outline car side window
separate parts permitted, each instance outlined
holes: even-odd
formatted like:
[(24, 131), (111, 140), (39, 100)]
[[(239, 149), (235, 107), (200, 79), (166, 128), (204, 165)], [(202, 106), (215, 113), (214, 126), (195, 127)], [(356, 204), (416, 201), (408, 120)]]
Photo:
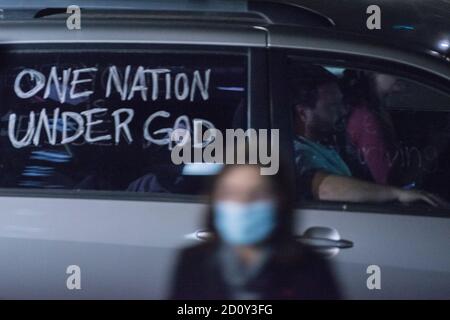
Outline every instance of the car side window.
[(298, 191), (301, 199), (329, 200), (368, 203), (412, 202), (446, 207), (450, 194), (450, 96), (429, 86), (398, 76), (366, 69), (346, 67), (330, 64), (316, 64), (291, 57), (288, 62), (289, 105), (291, 109), (294, 129), (294, 153)]
[(210, 51), (127, 49), (105, 49), (82, 50), (33, 49), (9, 51), (2, 54), (2, 63), (0, 67), (0, 107), (1, 117), (0, 148), (0, 188), (22, 188), (120, 191), (195, 194), (199, 192), (202, 179), (194, 174), (189, 176), (183, 175), (183, 165), (175, 165), (171, 160), (172, 143), (169, 136), (176, 129), (186, 129), (192, 133), (195, 121), (201, 121), (204, 130), (212, 127), (222, 130), (226, 128), (244, 128), (246, 124), (247, 104), (247, 57), (245, 51), (223, 53)]

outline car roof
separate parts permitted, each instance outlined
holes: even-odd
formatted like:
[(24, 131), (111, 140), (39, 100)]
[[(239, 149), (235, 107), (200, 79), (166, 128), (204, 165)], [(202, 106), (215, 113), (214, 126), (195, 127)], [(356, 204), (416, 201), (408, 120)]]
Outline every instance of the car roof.
[[(380, 0), (376, 2), (381, 9), (382, 26), (380, 30), (370, 30), (366, 27), (367, 7), (372, 4), (372, 0), (330, 1), (306, 0), (208, 0), (200, 1), (178, 0), (78, 0), (77, 5), (89, 12), (95, 11), (106, 13), (126, 12), (136, 14), (140, 12), (154, 13), (159, 12), (167, 15), (179, 12), (204, 13), (204, 18), (210, 16), (213, 20), (220, 13), (233, 22), (233, 17), (262, 24), (279, 24), (300, 25), (308, 27), (314, 27), (333, 28), (340, 31), (349, 32), (372, 36), (384, 40), (389, 39), (394, 43), (411, 47), (416, 50), (427, 51), (432, 54), (449, 56), (450, 52), (449, 44), (450, 38), (450, 0), (429, 0), (425, 1), (407, 0)], [(4, 13), (3, 19), (27, 19), (47, 17), (57, 13), (65, 13), (66, 8), (74, 3), (69, 0), (0, 0), (0, 8), (7, 10), (8, 14)]]
[[(382, 0), (374, 1), (370, 0), (332, 1), (302, 0), (291, 0), (290, 2), (302, 5), (322, 13), (332, 19), (335, 23), (337, 29), (385, 39), (387, 38), (402, 45), (414, 46), (419, 49), (424, 50), (433, 51), (450, 57), (450, 49), (448, 45), (450, 41), (450, 0)], [(374, 4), (379, 5), (381, 12), (381, 30), (369, 30), (366, 25), (366, 20), (369, 15), (366, 12), (367, 7)]]
[[(430, 61), (439, 61), (445, 68), (450, 61), (445, 49), (436, 48), (436, 40), (430, 35), (426, 37), (422, 35), (423, 30), (433, 30), (441, 27), (439, 23), (429, 27), (424, 24), (434, 17), (447, 27), (450, 20), (440, 19), (448, 13), (436, 14), (437, 6), (442, 5), (450, 6), (450, 2), (443, 0), (429, 0), (423, 10), (429, 14), (405, 10), (402, 5), (418, 10), (417, 1), (401, 0), (395, 1), (396, 6), (385, 0), (377, 1), (382, 8), (382, 30), (367, 30), (365, 20), (367, 19), (366, 6), (370, 4), (369, 0), (345, 1), (338, 4), (329, 1), (301, 0), (278, 1), (274, 0), (207, 0), (201, 1), (179, 0), (166, 1), (162, 0), (80, 0), (76, 2), (83, 9), (83, 21), (90, 21), (94, 24), (104, 23), (100, 32), (106, 32), (107, 28), (119, 29), (130, 24), (139, 24), (136, 30), (148, 32), (147, 28), (153, 29), (155, 33), (167, 30), (167, 43), (183, 38), (187, 40), (192, 33), (192, 43), (231, 44), (257, 46), (278, 46), (298, 35), (301, 41), (308, 40), (308, 35), (318, 35), (317, 40), (323, 35), (327, 40), (318, 45), (337, 45), (341, 38), (343, 43), (349, 43), (353, 37), (360, 45), (354, 49), (363, 49), (365, 42), (370, 46), (390, 48), (407, 53), (419, 53)], [(60, 30), (58, 20), (67, 18), (66, 7), (74, 3), (70, 0), (18, 0), (13, 2), (6, 0), (0, 0), (0, 8), (4, 8), (4, 16), (0, 30), (0, 43), (11, 43), (17, 35), (20, 42), (30, 38), (43, 39), (42, 34), (54, 32), (56, 40), (58, 33), (69, 42), (73, 35), (62, 34), (68, 30)], [(122, 32), (124, 39), (127, 32), (139, 41), (145, 41), (145, 34), (133, 33), (133, 28), (129, 28)], [(77, 39), (81, 40), (86, 39), (91, 41), (103, 36), (96, 30), (95, 38), (91, 32), (86, 36), (80, 34)], [(227, 30), (232, 36), (224, 40), (220, 39), (225, 33), (220, 30)], [(114, 33), (106, 34), (107, 41), (114, 42)], [(439, 39), (445, 39), (446, 28), (442, 26), (442, 34)], [(176, 21), (181, 26), (178, 30), (174, 28)], [(207, 28), (200, 23), (210, 23)], [(337, 38), (335, 42), (330, 41), (331, 37)], [(430, 69), (439, 70), (438, 65)], [(402, 12), (401, 18), (397, 12)], [(157, 29), (158, 23), (162, 28)]]

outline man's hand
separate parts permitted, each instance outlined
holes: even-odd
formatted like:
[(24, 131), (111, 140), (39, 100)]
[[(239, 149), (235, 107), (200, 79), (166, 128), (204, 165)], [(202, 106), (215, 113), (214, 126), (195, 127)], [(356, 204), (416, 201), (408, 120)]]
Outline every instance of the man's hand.
[(410, 203), (418, 201), (423, 201), (435, 207), (443, 207), (450, 208), (450, 204), (436, 195), (423, 191), (397, 189), (396, 189), (394, 190), (395, 194), (398, 201), (402, 203)]
[(391, 186), (380, 185), (350, 177), (334, 175), (321, 171), (317, 171), (314, 176), (312, 183), (312, 188), (315, 199), (324, 200), (357, 202), (361, 203), (368, 202), (382, 203), (394, 201), (398, 201), (402, 203), (410, 203), (419, 201), (423, 201), (435, 207), (450, 208), (450, 204), (436, 195), (422, 191), (412, 190), (406, 190)]

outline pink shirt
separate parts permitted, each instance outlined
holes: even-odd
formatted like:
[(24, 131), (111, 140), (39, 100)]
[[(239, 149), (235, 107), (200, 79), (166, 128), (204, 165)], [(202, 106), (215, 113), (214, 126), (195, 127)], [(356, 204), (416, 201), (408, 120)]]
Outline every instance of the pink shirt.
[(360, 159), (367, 165), (376, 183), (383, 184), (388, 184), (390, 173), (393, 167), (391, 159), (392, 153), (390, 150), (391, 143), (385, 140), (382, 126), (378, 118), (364, 105), (353, 108), (348, 120), (347, 131), (351, 141), (356, 148)]

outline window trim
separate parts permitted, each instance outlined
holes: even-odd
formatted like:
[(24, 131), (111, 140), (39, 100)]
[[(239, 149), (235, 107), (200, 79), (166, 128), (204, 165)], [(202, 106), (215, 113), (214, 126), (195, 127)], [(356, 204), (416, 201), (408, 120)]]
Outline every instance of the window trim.
[(207, 197), (203, 196), (186, 194), (177, 194), (149, 192), (112, 191), (106, 190), (88, 190), (64, 189), (14, 188), (0, 188), (0, 198), (5, 197), (45, 198), (54, 199), (81, 199), (127, 201), (165, 202), (174, 203), (206, 203)]
[(394, 203), (383, 204), (383, 205), (372, 203), (359, 203), (317, 200), (306, 201), (295, 207), (295, 210), (313, 210), (347, 212), (354, 212), (366, 214), (382, 214), (395, 215), (410, 216), (433, 217), (450, 219), (450, 209), (438, 209), (430, 206), (422, 205), (418, 206), (412, 205), (408, 206)]
[[(86, 190), (81, 190), (33, 189), (7, 188), (0, 188), (0, 198), (35, 198), (60, 199), (98, 200), (107, 201), (131, 201), (179, 203), (186, 203), (203, 205), (208, 203), (208, 196), (196, 196), (185, 194), (152, 193), (140, 192), (116, 191)], [(310, 210), (348, 212), (356, 212), (366, 214), (389, 214), (415, 216), (435, 217), (442, 218), (450, 218), (449, 212), (436, 210), (432, 207), (417, 207), (413, 206), (409, 207), (401, 207), (397, 204), (379, 205), (374, 205), (358, 203), (323, 201), (305, 201), (295, 210)]]

